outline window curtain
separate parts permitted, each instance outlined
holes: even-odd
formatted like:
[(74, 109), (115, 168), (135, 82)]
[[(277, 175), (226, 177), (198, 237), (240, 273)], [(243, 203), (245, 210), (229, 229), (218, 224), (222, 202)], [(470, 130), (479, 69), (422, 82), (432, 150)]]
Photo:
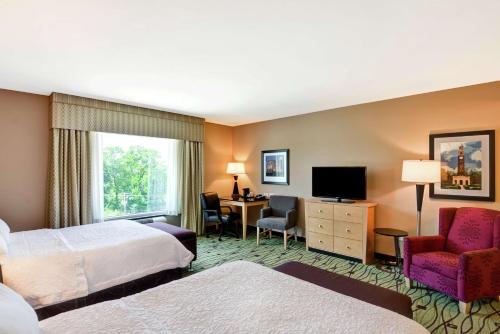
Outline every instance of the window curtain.
[(204, 189), (203, 182), (204, 178), (203, 173), (203, 143), (191, 141), (184, 141), (182, 147), (182, 176), (181, 180), (182, 204), (181, 226), (190, 229), (200, 235), (203, 233), (203, 227), (201, 211), (200, 196)]
[(53, 93), (50, 98), (51, 120), (51, 144), (48, 193), (48, 220), (51, 227), (56, 228), (79, 225), (102, 221), (103, 210), (102, 189), (100, 195), (97, 186), (102, 180), (102, 158), (93, 150), (99, 141), (90, 134), (94, 132), (105, 132), (165, 138), (178, 139), (177, 150), (172, 152), (180, 159), (170, 159), (172, 172), (177, 175), (177, 182), (173, 176), (169, 182), (178, 184), (175, 188), (170, 186), (168, 205), (167, 211), (174, 213), (181, 211), (182, 217), (182, 225), (198, 233), (202, 233), (201, 210), (198, 196), (203, 190), (203, 159), (204, 119), (173, 113), (99, 100), (57, 93)]
[(61, 129), (51, 129), (51, 136), (50, 161), (49, 171), (48, 214), (48, 220), (51, 228), (58, 228), (88, 224), (92, 222), (91, 186), (90, 188), (91, 171), (90, 132), (84, 131)]

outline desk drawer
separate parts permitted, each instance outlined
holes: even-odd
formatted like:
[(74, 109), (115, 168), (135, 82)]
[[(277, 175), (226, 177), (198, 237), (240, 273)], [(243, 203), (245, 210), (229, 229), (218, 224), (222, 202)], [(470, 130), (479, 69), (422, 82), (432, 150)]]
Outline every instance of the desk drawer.
[(362, 242), (360, 241), (339, 237), (335, 237), (334, 240), (334, 252), (340, 254), (341, 254), (352, 257), (358, 258), (362, 258)]
[(356, 240), (362, 240), (363, 231), (362, 228), (362, 224), (358, 223), (354, 223), (341, 221), (335, 221), (334, 224), (334, 235), (337, 237), (343, 237)]
[(307, 223), (307, 227), (308, 231), (312, 232), (325, 234), (329, 235), (333, 235), (334, 228), (333, 224), (333, 220), (329, 220), (320, 218), (309, 217)]
[(313, 248), (330, 252), (333, 252), (334, 249), (333, 244), (333, 236), (331, 236), (319, 233), (312, 232), (308, 232), (307, 236), (307, 240), (308, 246), (309, 247)]
[(334, 216), (336, 221), (338, 220), (345, 221), (349, 222), (362, 223), (363, 219), (363, 209), (359, 207), (355, 207), (342, 205), (337, 205), (336, 207), (335, 205)]
[(307, 213), (308, 217), (312, 217), (326, 219), (333, 219), (333, 205), (329, 204), (317, 203), (308, 203), (308, 208)]

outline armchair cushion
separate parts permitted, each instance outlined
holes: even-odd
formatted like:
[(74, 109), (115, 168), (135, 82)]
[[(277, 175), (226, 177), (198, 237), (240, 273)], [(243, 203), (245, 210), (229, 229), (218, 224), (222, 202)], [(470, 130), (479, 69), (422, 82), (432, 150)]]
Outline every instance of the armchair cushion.
[(450, 226), (446, 244), (446, 251), (452, 252), (458, 254), (469, 251), (490, 248), (493, 244), (493, 226), (495, 219), (498, 214), (498, 211), (478, 208), (458, 208), (455, 214), (453, 222)]
[(410, 277), (410, 267), (412, 263), (412, 259), (414, 254), (429, 252), (442, 251), (444, 250), (445, 242), (446, 240), (443, 236), (440, 235), (436, 236), (409, 237), (404, 239), (404, 272), (407, 277)]
[(456, 280), (458, 271), (459, 256), (453, 253), (439, 251), (437, 252), (432, 252), (418, 253), (412, 256), (412, 264), (417, 266), (437, 273), (452, 279)]
[(272, 217), (263, 218), (258, 220), (257, 223), (257, 227), (276, 230), (283, 231), (288, 228), (287, 227), (287, 222), (286, 218), (281, 217), (277, 217), (271, 216)]
[(463, 301), (468, 302), (483, 297), (495, 297), (500, 295), (500, 249), (494, 248), (465, 252), (459, 256), (458, 273), (458, 298)]

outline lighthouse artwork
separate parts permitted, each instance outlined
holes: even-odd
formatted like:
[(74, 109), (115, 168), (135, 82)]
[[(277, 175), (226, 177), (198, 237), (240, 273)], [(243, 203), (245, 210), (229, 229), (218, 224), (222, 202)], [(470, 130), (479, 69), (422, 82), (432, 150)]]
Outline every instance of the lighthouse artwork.
[(480, 131), (460, 133), (437, 134), (430, 136), (430, 158), (441, 162), (441, 182), (431, 186), (430, 196), (437, 198), (451, 198), (462, 199), (483, 200), (490, 201), (494, 196), (494, 170), (494, 164), (495, 160), (494, 155), (494, 131)]

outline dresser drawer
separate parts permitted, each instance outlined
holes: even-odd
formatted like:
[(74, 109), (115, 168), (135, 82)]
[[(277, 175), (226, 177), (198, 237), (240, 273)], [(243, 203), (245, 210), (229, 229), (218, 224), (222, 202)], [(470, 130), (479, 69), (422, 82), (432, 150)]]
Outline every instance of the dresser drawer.
[(326, 235), (320, 233), (308, 232), (307, 236), (307, 240), (308, 246), (309, 247), (321, 250), (332, 252), (334, 251), (333, 242), (333, 236)]
[(308, 231), (318, 233), (330, 235), (333, 235), (334, 228), (333, 224), (333, 220), (329, 220), (320, 218), (309, 217), (307, 223), (307, 227)]
[(342, 205), (336, 205), (335, 208), (334, 213), (334, 217), (336, 221), (338, 220), (350, 222), (362, 223), (363, 219), (363, 209), (359, 207), (355, 207)]
[(337, 237), (343, 237), (351, 239), (360, 240), (362, 240), (363, 232), (362, 228), (362, 224), (358, 223), (354, 223), (341, 221), (335, 221), (334, 224), (334, 235)]
[(326, 219), (333, 219), (333, 205), (329, 204), (317, 203), (308, 203), (308, 209), (307, 213), (308, 217), (312, 217)]
[(334, 240), (334, 252), (340, 254), (341, 254), (352, 257), (358, 258), (362, 258), (362, 242), (360, 241), (339, 237), (335, 237)]

